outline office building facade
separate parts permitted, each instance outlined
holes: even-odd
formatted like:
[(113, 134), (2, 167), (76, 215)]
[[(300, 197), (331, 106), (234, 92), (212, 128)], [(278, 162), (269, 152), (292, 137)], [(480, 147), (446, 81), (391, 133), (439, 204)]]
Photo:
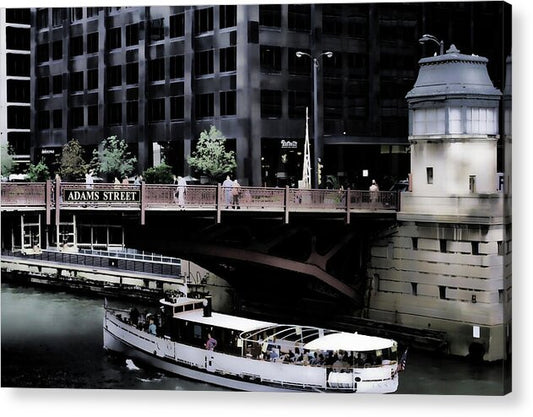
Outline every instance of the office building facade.
[(235, 174), (243, 184), (276, 186), (295, 185), (302, 174), (306, 107), (312, 116), (314, 82), (312, 62), (307, 56), (297, 57), (296, 52), (300, 51), (315, 57), (326, 51), (333, 52), (332, 58), (320, 57), (317, 80), (318, 115), (315, 127), (313, 117), (309, 121), (311, 133), (316, 128), (323, 147), (323, 176), (332, 175), (347, 187), (368, 187), (371, 178), (377, 178), (384, 187), (396, 179), (406, 178), (409, 168), (406, 95), (415, 80), (418, 59), (436, 49), (431, 45), (420, 46), (418, 39), (425, 33), (432, 33), (466, 52), (482, 53), (494, 64), (488, 68), (496, 85), (501, 85), (504, 57), (510, 47), (509, 34), (503, 34), (504, 4), (499, 2), (466, 3), (221, 5), (205, 6), (42, 8), (31, 10), (31, 106), (32, 158), (53, 164), (69, 139), (77, 139), (90, 153), (102, 139), (114, 135), (126, 140), (139, 162), (138, 173), (157, 162), (160, 151), (178, 175), (191, 173), (185, 162), (201, 132), (215, 125), (227, 139), (227, 147), (236, 151), (237, 167)]

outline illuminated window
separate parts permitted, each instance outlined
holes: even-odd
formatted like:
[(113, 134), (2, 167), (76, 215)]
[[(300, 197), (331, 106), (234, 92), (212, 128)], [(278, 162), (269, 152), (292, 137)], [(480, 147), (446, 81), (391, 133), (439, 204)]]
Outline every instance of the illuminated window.
[(431, 108), (429, 109), (417, 109), (413, 111), (413, 135), (445, 134), (445, 108)]
[(495, 108), (466, 108), (466, 133), (475, 134), (483, 134), (494, 135), (498, 133), (498, 122)]

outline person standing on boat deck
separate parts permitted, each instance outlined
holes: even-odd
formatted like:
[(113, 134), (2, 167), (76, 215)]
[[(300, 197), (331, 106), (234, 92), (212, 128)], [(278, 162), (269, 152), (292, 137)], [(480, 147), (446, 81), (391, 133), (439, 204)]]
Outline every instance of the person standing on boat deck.
[(153, 319), (150, 319), (150, 323), (148, 329), (149, 333), (155, 335), (157, 334), (157, 328), (155, 324)]
[(216, 339), (213, 338), (209, 332), (207, 341), (205, 344), (206, 349), (209, 350), (214, 350), (215, 346), (216, 348), (217, 343)]
[(232, 198), (232, 193), (233, 181), (232, 181), (230, 176), (228, 174), (222, 185), (224, 192), (226, 208), (227, 210), (231, 204)]

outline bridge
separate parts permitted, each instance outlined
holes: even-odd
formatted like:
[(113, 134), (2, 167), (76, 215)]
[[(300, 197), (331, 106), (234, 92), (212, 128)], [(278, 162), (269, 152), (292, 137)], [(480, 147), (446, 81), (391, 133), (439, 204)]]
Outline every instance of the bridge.
[(189, 185), (180, 189), (177, 185), (145, 184), (138, 185), (73, 183), (49, 181), (43, 183), (1, 183), (2, 248), (32, 255), (49, 246), (75, 252), (84, 248), (105, 250), (115, 245), (189, 259), (230, 282), (242, 299), (259, 301), (259, 305), (272, 303), (273, 294), (278, 305), (287, 304), (297, 293), (302, 310), (325, 303), (330, 306), (348, 305), (357, 308), (363, 308), (367, 280), (365, 269), (371, 240), (395, 223), (400, 201), (398, 192), (372, 192), (365, 190), (298, 189), (242, 186), (238, 200), (234, 202), (226, 189), (219, 185)]

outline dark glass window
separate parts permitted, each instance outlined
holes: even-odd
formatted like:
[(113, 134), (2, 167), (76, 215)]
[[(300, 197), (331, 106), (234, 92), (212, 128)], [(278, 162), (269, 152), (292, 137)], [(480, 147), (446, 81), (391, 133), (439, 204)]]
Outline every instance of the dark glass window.
[(198, 75), (212, 74), (214, 70), (213, 63), (213, 50), (205, 51), (195, 53), (195, 74)]
[(183, 78), (184, 76), (184, 57), (185, 56), (181, 55), (170, 56), (170, 77), (171, 79), (178, 78)]
[(26, 51), (30, 49), (30, 31), (24, 28), (14, 27), (10, 26), (6, 28), (6, 45), (7, 49), (20, 50)]
[(61, 94), (63, 89), (62, 76), (63, 75), (56, 75), (58, 76), (53, 76), (52, 82), (53, 86), (53, 94)]
[(115, 66), (112, 66), (107, 68), (107, 72), (108, 84), (109, 87), (114, 87), (122, 85), (121, 68), (120, 64)]
[(342, 7), (335, 6), (326, 6), (323, 8), (322, 25), (322, 30), (324, 34), (332, 35), (337, 36), (342, 34), (342, 17), (341, 15), (342, 11)]
[(72, 22), (80, 20), (83, 18), (83, 8), (70, 8), (70, 21)]
[(170, 118), (174, 120), (179, 119), (183, 119), (184, 117), (184, 97), (182, 96), (172, 96), (174, 97), (170, 97)]
[(112, 125), (117, 125), (122, 123), (122, 104), (120, 103), (112, 103), (108, 105), (108, 116), (109, 124)]
[(237, 110), (236, 95), (235, 91), (220, 92), (220, 111), (222, 116), (229, 115), (235, 115)]
[(164, 80), (165, 78), (165, 67), (164, 58), (161, 58), (149, 61), (149, 80), (152, 81)]
[(49, 61), (49, 45), (50, 44), (46, 43), (45, 44), (41, 44), (37, 46), (37, 62), (39, 63)]
[(311, 69), (313, 64), (311, 58), (305, 55), (297, 58), (296, 53), (299, 51), (310, 54), (310, 50), (304, 49), (300, 49), (288, 48), (288, 70), (290, 74), (299, 75), (311, 75)]
[(212, 117), (214, 114), (214, 93), (208, 94), (201, 94), (196, 97), (196, 114), (197, 118)]
[(149, 31), (149, 39), (153, 42), (164, 40), (164, 20), (165, 19), (161, 18), (159, 19), (155, 19), (151, 21), (150, 20)]
[(103, 8), (101, 7), (87, 7), (86, 10), (87, 14), (87, 18), (96, 17), (101, 10), (103, 10)]
[(310, 31), (311, 25), (311, 14), (309, 5), (288, 4), (288, 26), (289, 30), (298, 31)]
[(30, 110), (29, 106), (8, 106), (7, 111), (7, 118), (8, 128), (12, 128), (19, 129), (28, 127), (30, 123)]
[(5, 57), (6, 61), (6, 65), (7, 75), (16, 76), (30, 76), (30, 55), (26, 54), (16, 54), (8, 53)]
[(259, 5), (259, 24), (263, 26), (267, 26), (281, 28), (281, 5)]
[(50, 116), (49, 111), (39, 111), (37, 115), (37, 125), (39, 129), (49, 129), (50, 127)]
[(55, 27), (59, 26), (62, 24), (63, 20), (65, 17), (65, 12), (66, 10), (62, 8), (53, 8), (52, 11), (52, 26)]
[(98, 77), (98, 69), (87, 70), (87, 86), (88, 90), (92, 90), (97, 89), (99, 84)]
[(171, 16), (170, 17), (170, 36), (171, 38), (180, 37), (184, 36), (185, 32), (185, 20), (184, 15), (185, 14), (182, 13)]
[(139, 26), (136, 22), (136, 24), (133, 24), (126, 26), (126, 46), (129, 46), (138, 45), (139, 41)]
[(12, 23), (26, 24), (30, 24), (31, 18), (30, 9), (21, 9), (9, 8), (5, 10), (6, 14), (6, 21)]
[(294, 91), (289, 91), (289, 118), (305, 118), (306, 111), (306, 107), (310, 109), (310, 92)]
[(334, 52), (331, 58), (324, 56), (322, 58), (322, 66), (324, 70), (324, 75), (328, 77), (336, 77), (340, 78), (343, 74), (343, 54), (336, 52)]
[(7, 79), (7, 101), (12, 103), (17, 102), (24, 102), (29, 103), (30, 99), (30, 80)]
[(52, 114), (53, 118), (53, 128), (58, 129), (62, 128), (63, 118), (63, 114), (62, 110), (58, 109), (55, 110), (54, 109)]
[(107, 31), (106, 36), (106, 37), (108, 44), (108, 49), (116, 49), (121, 47), (121, 29), (119, 26), (118, 28), (114, 28)]
[(44, 78), (39, 78), (37, 81), (37, 86), (38, 96), (45, 96), (49, 95), (50, 90), (49, 85), (49, 78), (47, 77), (42, 77)]
[(138, 122), (138, 101), (128, 101), (126, 105), (126, 112), (127, 124), (130, 125), (137, 124)]
[(91, 126), (97, 126), (98, 124), (98, 105), (92, 105), (87, 107), (88, 113), (88, 125)]
[(271, 73), (277, 73), (281, 72), (281, 48), (276, 46), (271, 46), (265, 45), (261, 46), (260, 53), (260, 63), (262, 72)]
[(282, 98), (281, 91), (273, 90), (261, 90), (261, 118), (277, 118), (281, 117), (282, 113)]
[(63, 42), (61, 40), (53, 42), (52, 47), (52, 59), (54, 60), (58, 60), (63, 58)]
[(76, 128), (84, 126), (84, 108), (82, 107), (73, 107), (71, 111), (72, 128)]
[(159, 99), (152, 99), (148, 101), (147, 109), (148, 111), (148, 122), (156, 122), (165, 120), (165, 99), (161, 98)]
[(98, 52), (99, 48), (99, 36), (98, 32), (93, 32), (95, 33), (89, 33), (87, 36), (87, 53), (94, 53)]
[(126, 66), (126, 83), (129, 84), (137, 84), (139, 80), (139, 67), (138, 62), (133, 62), (135, 63), (128, 63)]
[(79, 91), (83, 91), (84, 87), (83, 78), (83, 72), (72, 72), (70, 76), (71, 91), (75, 92)]
[(199, 33), (209, 32), (213, 30), (213, 9), (212, 7), (206, 8), (198, 10), (195, 10), (195, 34), (201, 34)]
[(227, 72), (236, 70), (236, 47), (229, 47), (227, 48), (220, 49), (220, 72)]
[(221, 5), (219, 11), (220, 20), (219, 24), (221, 29), (222, 28), (232, 27), (236, 26), (237, 18), (237, 7), (234, 5)]
[(40, 29), (46, 28), (48, 25), (48, 14), (49, 8), (45, 9), (38, 10), (37, 15), (37, 28)]
[(78, 36), (76, 37), (72, 37), (70, 41), (70, 52), (71, 56), (75, 56), (82, 55), (83, 53), (83, 38), (82, 36)]

